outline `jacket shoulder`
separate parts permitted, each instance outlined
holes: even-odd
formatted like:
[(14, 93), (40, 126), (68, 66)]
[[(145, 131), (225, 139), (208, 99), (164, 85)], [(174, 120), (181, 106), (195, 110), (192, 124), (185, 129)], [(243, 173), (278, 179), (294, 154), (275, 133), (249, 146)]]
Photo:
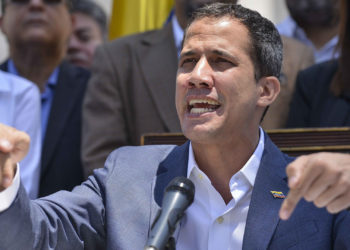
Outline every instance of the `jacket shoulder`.
[(162, 42), (166, 39), (170, 39), (169, 38), (173, 39), (172, 32), (172, 28), (170, 24), (168, 24), (162, 28), (133, 34), (124, 36), (121, 37), (106, 43), (100, 46), (100, 49), (104, 49), (109, 51), (113, 51), (123, 49), (125, 49), (125, 47), (130, 47), (134, 48), (135, 46), (139, 46), (143, 44), (156, 44)]
[[(321, 80), (316, 83), (324, 82), (323, 81), (328, 82), (331, 77), (333, 76), (337, 69), (338, 65), (337, 61), (335, 60), (332, 60), (328, 61), (316, 64), (313, 65), (300, 72), (299, 77), (302, 78), (315, 78)], [(326, 79), (322, 81), (321, 81), (322, 79)]]
[(121, 178), (131, 180), (150, 180), (156, 175), (159, 165), (171, 152), (171, 151), (178, 146), (172, 145), (154, 145), (150, 146), (131, 146), (121, 147), (113, 151), (108, 157), (105, 163), (104, 171), (108, 172), (108, 179), (114, 181)]
[(118, 160), (118, 158), (122, 158), (123, 160), (134, 161), (138, 162), (139, 161), (144, 162), (146, 156), (148, 160), (149, 159), (159, 161), (163, 159), (177, 146), (173, 145), (150, 145), (146, 146), (129, 146), (121, 147), (115, 150), (110, 154), (108, 158), (115, 160)]

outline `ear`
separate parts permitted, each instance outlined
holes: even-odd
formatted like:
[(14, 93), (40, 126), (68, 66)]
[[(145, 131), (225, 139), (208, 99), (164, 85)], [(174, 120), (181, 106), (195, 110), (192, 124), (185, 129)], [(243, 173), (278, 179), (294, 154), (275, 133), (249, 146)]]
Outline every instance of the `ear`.
[(266, 107), (272, 104), (277, 97), (280, 91), (280, 83), (278, 79), (276, 77), (272, 76), (267, 76), (269, 77), (262, 77), (258, 82), (259, 89), (260, 91), (260, 95), (258, 100), (257, 105), (261, 107)]

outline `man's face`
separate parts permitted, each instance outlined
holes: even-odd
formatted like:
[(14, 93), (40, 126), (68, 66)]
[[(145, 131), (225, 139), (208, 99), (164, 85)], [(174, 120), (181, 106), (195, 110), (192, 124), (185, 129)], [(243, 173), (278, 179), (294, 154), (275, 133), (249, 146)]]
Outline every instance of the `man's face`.
[(337, 15), (339, 0), (286, 0), (287, 6), (292, 17), (297, 22), (299, 26), (303, 27), (310, 26), (328, 26), (333, 24), (335, 19)]
[(67, 59), (74, 64), (78, 65), (83, 67), (90, 68), (93, 58), (94, 53), (97, 46), (103, 42), (103, 35), (98, 25), (94, 19), (82, 13), (74, 13), (73, 15), (75, 21), (73, 27), (73, 32), (71, 36), (69, 41), (67, 55)]
[(251, 136), (251, 132), (257, 130), (263, 108), (258, 108), (257, 102), (259, 97), (259, 86), (254, 77), (254, 66), (249, 53), (249, 48), (251, 41), (246, 27), (237, 21), (226, 17), (221, 19), (203, 18), (192, 23), (187, 32), (180, 58), (177, 76), (176, 101), (176, 106), (183, 133), (192, 141), (205, 143), (218, 141), (222, 141), (241, 136)]
[(59, 43), (63, 46), (66, 46), (71, 30), (72, 21), (65, 0), (52, 0), (45, 2), (42, 0), (31, 0), (27, 1), (13, 0), (7, 0), (6, 7), (1, 20), (1, 27), (8, 39), (10, 44), (37, 43), (41, 44)]

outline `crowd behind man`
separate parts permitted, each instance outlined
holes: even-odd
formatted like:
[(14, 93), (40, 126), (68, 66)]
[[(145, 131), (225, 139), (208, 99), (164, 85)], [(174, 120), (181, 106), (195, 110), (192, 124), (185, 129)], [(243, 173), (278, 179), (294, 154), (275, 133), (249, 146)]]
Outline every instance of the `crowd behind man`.
[[(72, 31), (72, 24), (73, 20), (70, 14), (70, 0), (52, 1), (32, 0), (28, 1), (4, 0), (2, 5), (1, 28), (9, 43), (9, 58), (0, 65), (0, 69), (27, 79), (34, 83), (40, 91), (41, 100), (41, 142), (36, 142), (42, 144), (40, 163), (35, 170), (40, 173), (39, 191), (37, 195), (42, 196), (64, 189), (69, 191), (83, 180), (83, 171), (80, 154), (81, 128), (81, 119), (82, 103), (90, 73), (84, 69), (76, 67), (65, 61), (68, 41)], [(38, 178), (32, 178), (33, 183)]]
[(340, 0), (341, 6), (339, 40), (337, 46), (339, 50), (339, 58), (330, 60), (322, 63), (316, 64), (304, 71), (300, 72), (296, 82), (296, 89), (290, 106), (291, 108), (288, 116), (287, 127), (331, 127), (350, 126), (350, 87), (349, 60), (350, 56), (349, 51), (350, 37), (349, 14), (348, 16), (350, 6), (346, 0)]

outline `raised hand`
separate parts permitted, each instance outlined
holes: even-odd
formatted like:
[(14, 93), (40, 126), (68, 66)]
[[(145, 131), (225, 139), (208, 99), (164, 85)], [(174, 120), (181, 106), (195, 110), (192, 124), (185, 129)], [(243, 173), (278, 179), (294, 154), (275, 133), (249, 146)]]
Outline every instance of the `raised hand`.
[(29, 136), (25, 133), (8, 126), (0, 124), (0, 191), (1, 191), (11, 185), (13, 178), (15, 174), (16, 167), (16, 163), (17, 163), (23, 159), (27, 153), (29, 149), (30, 140)]

